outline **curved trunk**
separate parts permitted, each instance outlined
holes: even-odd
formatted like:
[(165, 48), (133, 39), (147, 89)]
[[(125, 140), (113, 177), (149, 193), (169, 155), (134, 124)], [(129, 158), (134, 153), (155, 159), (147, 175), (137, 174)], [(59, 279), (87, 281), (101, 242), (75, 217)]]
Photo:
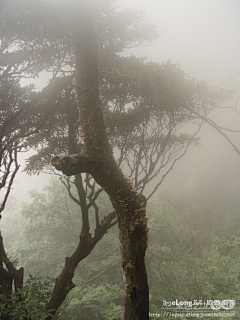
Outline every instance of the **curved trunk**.
[(73, 43), (74, 51), (76, 62), (76, 98), (80, 116), (80, 132), (85, 148), (84, 154), (80, 154), (65, 156), (58, 156), (52, 159), (51, 163), (56, 169), (61, 171), (67, 175), (72, 175), (86, 172), (91, 174), (99, 185), (102, 186), (109, 196), (116, 213), (118, 222), (121, 253), (121, 260), (123, 271), (123, 278), (125, 294), (125, 320), (149, 320), (149, 295), (147, 277), (145, 266), (145, 253), (147, 246), (148, 233), (146, 213), (145, 209), (146, 201), (144, 197), (136, 192), (130, 179), (124, 176), (114, 159), (112, 151), (106, 132), (99, 93), (98, 82), (98, 57), (97, 40), (94, 33), (94, 23), (90, 5), (88, 1), (84, 0), (81, 5), (79, 21), (77, 28), (78, 31), (74, 34)]

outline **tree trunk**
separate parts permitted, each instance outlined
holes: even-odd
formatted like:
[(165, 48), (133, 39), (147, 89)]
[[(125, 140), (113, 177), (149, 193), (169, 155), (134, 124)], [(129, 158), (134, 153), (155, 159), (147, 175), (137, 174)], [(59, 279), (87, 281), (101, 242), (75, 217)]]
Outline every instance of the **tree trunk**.
[[(12, 294), (12, 286), (14, 281), (15, 292), (18, 288), (22, 288), (23, 287), (23, 283), (24, 269), (22, 268), (21, 267), (18, 271), (15, 267), (11, 262), (7, 256), (4, 248), (3, 239), (0, 230), (0, 287), (0, 293), (6, 295), (4, 296), (8, 296)], [(8, 270), (4, 269), (4, 268), (4, 263), (7, 269)]]
[(94, 33), (94, 27), (93, 15), (91, 11), (91, 6), (88, 1), (84, 0), (81, 5), (79, 20), (73, 42), (77, 73), (76, 80), (76, 95), (80, 116), (80, 132), (85, 146), (85, 150), (83, 154), (64, 156), (58, 156), (52, 159), (51, 163), (56, 169), (61, 171), (67, 175), (72, 175), (86, 172), (91, 174), (99, 185), (103, 187), (108, 194), (116, 213), (118, 222), (121, 252), (121, 260), (123, 271), (123, 278), (125, 294), (125, 320), (149, 320), (149, 294), (145, 264), (145, 253), (147, 246), (148, 233), (146, 213), (145, 209), (146, 201), (144, 197), (136, 192), (130, 179), (125, 177), (115, 162), (106, 132), (99, 93), (98, 80), (98, 57), (97, 40)]
[[(74, 274), (75, 269), (82, 260), (89, 255), (96, 245), (106, 233), (108, 229), (112, 226), (111, 223), (115, 215), (112, 213), (107, 216), (107, 217), (101, 225), (92, 239), (89, 233), (85, 234), (85, 229), (83, 226), (80, 238), (79, 244), (75, 252), (71, 256), (66, 258), (64, 267), (62, 273), (57, 277), (52, 296), (49, 302), (46, 307), (46, 311), (53, 315), (54, 315), (65, 299), (70, 290), (76, 287), (72, 281)], [(49, 315), (45, 320), (50, 320), (53, 318)]]

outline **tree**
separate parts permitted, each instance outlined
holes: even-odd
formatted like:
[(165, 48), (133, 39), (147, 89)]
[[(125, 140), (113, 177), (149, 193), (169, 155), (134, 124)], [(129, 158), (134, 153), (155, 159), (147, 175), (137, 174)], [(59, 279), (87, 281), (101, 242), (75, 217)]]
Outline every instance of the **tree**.
[[(1, 206), (0, 207), (0, 213), (4, 210), (16, 174), (20, 167), (17, 158), (18, 152), (30, 146), (36, 132), (38, 132), (41, 126), (37, 117), (38, 110), (30, 103), (30, 99), (31, 87), (21, 88), (17, 80), (11, 79), (8, 74), (8, 73), (11, 68), (11, 64), (7, 69), (3, 71), (1, 78), (1, 85), (0, 89), (1, 101), (1, 108), (0, 112), (1, 116), (0, 141), (0, 163), (1, 167), (0, 176), (0, 185), (1, 193), (3, 193)], [(8, 295), (12, 292), (12, 285), (13, 279), (15, 284), (15, 290), (23, 285), (23, 269), (17, 270), (8, 258), (4, 249), (3, 240), (2, 236), (0, 235), (0, 274), (1, 293)], [(7, 270), (4, 269), (3, 262), (7, 269)]]
[[(131, 181), (124, 176), (114, 159), (110, 144), (107, 137), (99, 95), (98, 78), (98, 62), (96, 42), (93, 27), (93, 20), (91, 16), (89, 4), (82, 2), (79, 27), (79, 31), (75, 33), (73, 43), (76, 62), (77, 75), (76, 78), (76, 90), (78, 106), (80, 113), (80, 125), (84, 148), (80, 153), (74, 155), (64, 156), (58, 156), (52, 159), (51, 164), (58, 170), (60, 170), (67, 175), (73, 175), (79, 173), (87, 173), (92, 175), (95, 180), (108, 194), (116, 213), (119, 229), (120, 242), (125, 294), (125, 319), (148, 319), (149, 310), (148, 307), (148, 287), (144, 259), (147, 246), (148, 231), (146, 213), (145, 209), (146, 205), (146, 199), (143, 195), (136, 192)], [(76, 260), (74, 255), (66, 261), (65, 269), (57, 280), (55, 288), (58, 292), (57, 296), (59, 299), (60, 289), (63, 293), (63, 286), (71, 289), (71, 271)]]
[[(15, 177), (19, 169), (18, 158), (18, 153), (27, 150), (32, 144), (36, 142), (42, 132), (43, 126), (53, 109), (54, 103), (52, 106), (42, 105), (38, 102), (38, 95), (33, 93), (33, 85), (22, 87), (20, 83), (20, 78), (26, 73), (26, 62), (24, 56), (19, 55), (19, 52), (12, 49), (12, 43), (8, 41), (7, 37), (2, 36), (0, 44), (1, 59), (0, 90), (0, 101), (1, 105), (0, 112), (1, 119), (0, 120), (0, 184), (1, 195), (0, 214), (4, 211), (6, 203), (10, 193)], [(0, 283), (1, 287), (0, 292), (8, 296), (12, 291), (12, 284), (14, 280), (15, 290), (22, 287), (23, 283), (23, 268), (17, 270), (14, 265), (8, 258), (4, 248), (2, 236), (0, 234)], [(4, 263), (7, 269), (4, 269)], [(18, 44), (15, 42), (16, 48)]]
[[(33, 275), (38, 274), (42, 279), (55, 278), (60, 272), (64, 263), (64, 257), (70, 254), (74, 249), (79, 239), (79, 233), (81, 229), (81, 218), (79, 214), (79, 207), (77, 204), (73, 205), (72, 201), (66, 193), (64, 185), (56, 178), (51, 180), (42, 193), (35, 190), (31, 191), (31, 203), (24, 203), (21, 210), (21, 224), (16, 228), (17, 215), (13, 215), (9, 217), (8, 225), (11, 223), (11, 233), (8, 228), (5, 232), (5, 243), (8, 243), (8, 253), (24, 267), (25, 274), (31, 273)], [(63, 312), (66, 319), (90, 319), (88, 318), (104, 319), (109, 316), (103, 314), (112, 314), (112, 318), (117, 319), (122, 317), (123, 309), (123, 301), (121, 281), (122, 278), (119, 257), (118, 232), (116, 226), (112, 231), (105, 236), (99, 243), (96, 250), (81, 264), (81, 268), (75, 269), (74, 280), (76, 287), (72, 293), (64, 303), (57, 314), (59, 318), (63, 319)], [(106, 204), (107, 200), (103, 196), (99, 205), (101, 210), (107, 211)], [(89, 218), (90, 225), (94, 225), (94, 217), (92, 211)], [(17, 231), (18, 229), (18, 240), (13, 242), (14, 237), (12, 233)], [(110, 302), (113, 308), (106, 313)], [(98, 296), (100, 292), (104, 292), (104, 296)], [(94, 296), (90, 292), (95, 291)], [(95, 305), (90, 305), (95, 301)], [(51, 293), (52, 289), (47, 291)]]
[[(33, 51), (33, 55), (27, 44), (27, 46), (11, 33), (12, 30), (9, 31), (10, 37), (7, 37), (2, 42), (3, 46), (8, 45), (10, 46), (8, 47), (14, 46), (14, 45), (19, 47), (19, 51), (11, 53), (11, 51), (7, 52), (10, 57), (10, 59), (3, 59), (3, 65), (7, 67), (6, 68), (7, 70), (11, 69), (13, 64), (13, 73), (15, 77), (19, 77), (19, 75), (23, 76), (24, 71), (27, 77), (36, 74), (35, 68), (37, 68), (37, 72), (41, 71), (41, 66), (39, 69), (39, 65), (40, 64), (36, 65), (35, 58), (35, 51)], [(17, 59), (18, 63), (20, 58), (20, 64), (22, 68), (19, 72), (19, 68), (15, 68), (15, 60)], [(30, 55), (32, 60), (32, 64), (27, 66), (26, 65), (29, 60), (30, 62)], [(3, 48), (4, 58), (7, 56), (6, 53), (6, 48)], [(111, 221), (113, 217), (113, 213), (110, 217), (110, 221)], [(26, 60), (26, 56), (23, 55), (23, 53), (27, 53), (27, 58)], [(86, 217), (86, 214), (84, 214), (84, 210), (83, 211), (83, 217)], [(3, 26), (4, 29), (6, 26), (6, 22)], [(78, 180), (82, 179), (80, 178), (82, 177), (78, 176)], [(103, 232), (104, 230), (103, 235), (105, 233), (104, 226), (103, 228)], [(83, 239), (87, 236), (83, 234)], [(45, 60), (41, 63), (45, 64)], [(46, 44), (47, 49), (48, 48), (48, 44)], [(81, 186), (81, 180), (80, 182), (80, 188)], [(82, 205), (82, 209), (84, 209), (83, 207), (83, 203)], [(85, 232), (86, 234), (86, 230), (82, 230)], [(10, 42), (9, 39), (7, 38), (10, 38)], [(106, 222), (109, 222), (109, 218), (108, 221)], [(23, 145), (20, 146), (23, 147)], [(100, 225), (97, 226), (100, 227)], [(23, 59), (21, 58), (24, 57)]]
[[(187, 85), (183, 88), (190, 90), (190, 97), (186, 95), (179, 95), (183, 89), (177, 86), (175, 96), (184, 102), (179, 103), (177, 99), (170, 96), (169, 87), (157, 72), (164, 71), (156, 64), (140, 63), (134, 59), (127, 61), (118, 57), (114, 54), (119, 48), (119, 43), (112, 43), (111, 37), (107, 37), (108, 41), (103, 42), (102, 48), (107, 49), (103, 58), (101, 74), (106, 74), (101, 88), (103, 93), (110, 92), (108, 78), (113, 84), (111, 88), (111, 96), (118, 95), (120, 103), (116, 104), (117, 108), (110, 106), (106, 111), (106, 120), (113, 143), (113, 147), (118, 146), (120, 153), (119, 163), (129, 167), (130, 175), (134, 180), (137, 190), (121, 172), (114, 160), (111, 148), (108, 143), (102, 111), (99, 107), (101, 103), (97, 94), (98, 89), (97, 56), (94, 40), (88, 39), (81, 33), (78, 41), (78, 35), (73, 35), (75, 51), (76, 63), (79, 73), (76, 78), (77, 82), (84, 81), (84, 74), (92, 73), (90, 79), (92, 88), (86, 82), (86, 92), (78, 91), (77, 96), (80, 106), (81, 135), (80, 144), (76, 145), (74, 135), (77, 129), (77, 123), (72, 121), (76, 116), (76, 109), (69, 111), (68, 134), (63, 137), (70, 142), (69, 146), (59, 145), (58, 132), (50, 138), (57, 143), (56, 148), (66, 148), (70, 153), (79, 152), (82, 156), (71, 157), (66, 159), (79, 161), (82, 166), (81, 170), (69, 168), (68, 174), (75, 174), (80, 201), (73, 197), (81, 206), (84, 221), (79, 245), (72, 257), (67, 259), (65, 268), (57, 281), (53, 295), (48, 307), (56, 309), (65, 298), (67, 293), (73, 286), (71, 280), (75, 268), (80, 260), (90, 253), (96, 243), (113, 224), (116, 215), (112, 213), (100, 224), (97, 207), (95, 205), (95, 184), (90, 175), (92, 175), (98, 184), (108, 192), (117, 214), (123, 253), (122, 262), (126, 279), (126, 289), (129, 293), (126, 298), (126, 317), (136, 317), (132, 313), (141, 314), (139, 296), (135, 295), (136, 290), (142, 290), (145, 302), (141, 305), (147, 317), (147, 293), (146, 276), (143, 263), (146, 246), (147, 231), (144, 207), (146, 202), (142, 194), (147, 183), (154, 179), (160, 171), (171, 160), (174, 164), (179, 157), (184, 155), (189, 145), (196, 142), (194, 136), (184, 135), (174, 135), (182, 126), (190, 121), (197, 122), (200, 129), (205, 116), (212, 108), (204, 108), (200, 109), (198, 105), (185, 109), (185, 105), (191, 104), (197, 98), (207, 105), (217, 100), (216, 96), (212, 99), (205, 93), (206, 85), (193, 84), (192, 88)], [(94, 206), (96, 217), (96, 231), (93, 239), (90, 234), (89, 229), (88, 212), (89, 206)], [(49, 56), (47, 60), (34, 62), (37, 67), (43, 62), (47, 70), (54, 68), (54, 75), (65, 71), (61, 64), (57, 69), (57, 58), (49, 63)], [(117, 78), (125, 79), (122, 83), (123, 91), (133, 87), (139, 91), (134, 97), (135, 101), (127, 94), (123, 95), (119, 85), (113, 90)], [(66, 68), (65, 59), (69, 57), (65, 47), (70, 42), (61, 35), (61, 41), (57, 42), (59, 46), (63, 64)], [(86, 203), (87, 192), (84, 191), (82, 177), (79, 172), (86, 173), (86, 187), (91, 188), (89, 203)], [(53, 39), (45, 39), (39, 51), (49, 52), (49, 43), (54, 43)], [(164, 87), (167, 93), (158, 95), (153, 85)], [(106, 67), (110, 57), (115, 63), (115, 72)], [(86, 59), (86, 65), (77, 49), (82, 47), (85, 40), (86, 50), (81, 51)], [(142, 66), (137, 78), (129, 71), (135, 71), (134, 65)], [(129, 119), (127, 129), (118, 125), (124, 119)], [(57, 168), (61, 167), (60, 158), (55, 158), (52, 162)], [(159, 160), (166, 150), (167, 160), (163, 161), (158, 168)], [(88, 91), (92, 93), (91, 97), (83, 97), (87, 100), (82, 104), (82, 98)], [(52, 84), (65, 83), (66, 77), (58, 81), (54, 80)], [(141, 270), (131, 260), (139, 259)], [(65, 180), (71, 197), (70, 189), (71, 181)], [(128, 101), (135, 103), (134, 108), (127, 106)], [(142, 273), (146, 283), (141, 282), (139, 278)], [(113, 109), (119, 111), (113, 119)], [(69, 66), (74, 65), (71, 54)], [(72, 93), (71, 85), (65, 95)], [(31, 38), (30, 43), (35, 45), (36, 40)], [(50, 85), (47, 90), (51, 92), (54, 86)], [(169, 84), (173, 88), (175, 79)], [(136, 306), (136, 311), (132, 310), (132, 304)], [(130, 159), (126, 156), (131, 149)], [(134, 121), (140, 120), (140, 126)], [(84, 103), (90, 105), (88, 110)], [(131, 254), (135, 254), (135, 258), (131, 258)], [(30, 48), (28, 43), (24, 48)], [(113, 100), (109, 98), (104, 103)], [(33, 50), (33, 57), (37, 52)], [(131, 280), (132, 272), (135, 276)], [(203, 116), (198, 117), (201, 111)], [(132, 285), (132, 280), (137, 282)]]
[[(131, 182), (124, 177), (121, 171), (113, 158), (113, 154), (107, 138), (105, 126), (101, 109), (101, 102), (99, 97), (98, 80), (98, 64), (96, 42), (93, 29), (93, 21), (90, 17), (89, 9), (86, 3), (82, 3), (82, 12), (84, 15), (80, 17), (79, 31), (74, 36), (74, 49), (76, 61), (77, 74), (76, 79), (76, 89), (78, 105), (80, 113), (80, 124), (84, 147), (82, 152), (76, 155), (60, 156), (53, 158), (51, 162), (53, 166), (67, 175), (72, 175), (78, 173), (87, 173), (92, 175), (97, 183), (107, 192), (109, 196), (116, 213), (119, 227), (121, 254), (121, 260), (123, 271), (125, 295), (125, 319), (148, 319), (148, 287), (144, 259), (148, 234), (146, 214), (145, 210), (146, 200), (143, 196), (135, 191)], [(60, 289), (67, 273), (67, 269), (71, 270), (71, 264), (75, 262), (72, 256), (66, 263), (65, 269), (57, 281), (57, 285)], [(192, 108), (190, 111), (194, 116), (213, 124), (209, 119), (209, 121)], [(172, 100), (176, 103), (176, 99)], [(189, 110), (188, 106), (185, 109)]]
[[(151, 231), (146, 258), (150, 292), (150, 311), (158, 310), (161, 314), (163, 301), (176, 300), (207, 300), (224, 299), (229, 296), (234, 300), (239, 288), (237, 277), (237, 266), (239, 262), (239, 236), (238, 211), (227, 213), (224, 207), (220, 212), (210, 205), (199, 208), (196, 200), (189, 196), (185, 197), (168, 192), (157, 192), (154, 199), (148, 203), (149, 226)], [(44, 277), (57, 275), (62, 267), (64, 255), (72, 251), (78, 236), (80, 228), (78, 206), (72, 206), (70, 198), (66, 197), (64, 186), (57, 180), (51, 181), (44, 192), (31, 192), (32, 202), (23, 206), (21, 224), (18, 229), (22, 235), (17, 243), (11, 246), (11, 254), (19, 260), (25, 271), (30, 270), (32, 274), (37, 274)], [(121, 267), (119, 261), (118, 230), (115, 226), (97, 245), (97, 249), (81, 263), (81, 268), (76, 269), (74, 277), (75, 289), (71, 291), (59, 311), (59, 318), (64, 319), (121, 319), (123, 311), (123, 298), (121, 294)], [(231, 190), (221, 202), (224, 206), (227, 197), (231, 194)], [(67, 207), (69, 208), (68, 215), (64, 215)], [(91, 224), (94, 217), (92, 216), (89, 220)], [(5, 239), (10, 237), (7, 233)]]

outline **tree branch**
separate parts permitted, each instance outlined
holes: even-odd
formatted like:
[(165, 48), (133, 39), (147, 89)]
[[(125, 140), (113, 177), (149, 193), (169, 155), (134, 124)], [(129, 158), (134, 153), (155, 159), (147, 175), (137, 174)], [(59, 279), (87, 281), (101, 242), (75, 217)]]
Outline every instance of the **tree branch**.
[(83, 154), (76, 154), (72, 155), (69, 155), (57, 156), (51, 159), (50, 165), (55, 167), (57, 170), (61, 171), (68, 176), (75, 175), (79, 173), (89, 173), (91, 174), (97, 170), (99, 166), (98, 162), (90, 156)]
[(223, 136), (226, 141), (233, 147), (234, 151), (236, 151), (240, 156), (240, 150), (222, 130), (226, 130), (226, 128), (222, 128), (215, 123), (215, 122), (208, 118), (200, 114), (192, 108), (191, 107), (187, 107), (186, 104), (176, 99), (169, 94), (163, 91), (159, 88), (155, 87), (152, 83), (150, 84), (146, 82), (136, 78), (126, 75), (124, 75), (116, 73), (103, 71), (99, 71), (101, 73), (118, 76), (129, 79), (130, 80), (136, 81), (146, 86), (147, 86), (157, 92), (158, 95), (163, 95), (168, 98), (172, 101), (176, 103), (184, 109), (189, 111), (189, 112), (205, 122), (216, 130), (219, 134)]

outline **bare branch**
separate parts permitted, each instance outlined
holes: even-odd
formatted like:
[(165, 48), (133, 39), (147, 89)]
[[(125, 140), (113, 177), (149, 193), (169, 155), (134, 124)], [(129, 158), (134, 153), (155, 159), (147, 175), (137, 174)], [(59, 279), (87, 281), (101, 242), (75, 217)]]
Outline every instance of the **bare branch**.
[[(20, 165), (18, 165), (17, 156), (17, 150), (14, 150), (14, 159), (13, 159), (15, 167), (14, 168), (13, 173), (12, 171), (11, 176), (7, 186), (7, 190), (4, 196), (4, 198), (0, 206), (0, 214), (5, 208), (5, 206), (10, 193), (11, 188), (13, 184), (16, 174), (20, 167)], [(8, 171), (5, 177), (6, 177), (6, 180), (9, 176), (10, 172)], [(9, 167), (10, 168), (12, 161), (8, 162), (11, 163)], [(11, 158), (12, 160), (12, 156), (11, 154)], [(5, 182), (6, 184), (6, 181)]]
[(165, 174), (162, 177), (160, 181), (155, 187), (148, 197), (147, 198), (147, 202), (150, 199), (157, 190), (162, 183), (165, 178), (168, 174), (173, 168), (178, 160), (180, 160), (186, 153), (191, 144), (191, 143), (194, 139), (201, 129), (201, 126), (197, 131), (192, 137), (190, 141), (188, 142), (187, 146), (184, 151), (179, 157), (175, 158), (172, 164)]
[(231, 140), (222, 130), (214, 121), (204, 116), (199, 114), (197, 111), (190, 107), (189, 107), (184, 103), (176, 99), (169, 94), (156, 87), (151, 83), (152, 84), (143, 81), (139, 79), (125, 75), (120, 74), (111, 72), (101, 71), (99, 72), (101, 73), (108, 74), (122, 77), (126, 78), (130, 80), (136, 81), (142, 84), (151, 88), (155, 90), (157, 95), (163, 95), (170, 99), (172, 101), (176, 103), (184, 109), (189, 111), (189, 112), (205, 122), (216, 130), (219, 134), (223, 136), (226, 141), (233, 147), (234, 151), (236, 151), (240, 156), (240, 150)]

